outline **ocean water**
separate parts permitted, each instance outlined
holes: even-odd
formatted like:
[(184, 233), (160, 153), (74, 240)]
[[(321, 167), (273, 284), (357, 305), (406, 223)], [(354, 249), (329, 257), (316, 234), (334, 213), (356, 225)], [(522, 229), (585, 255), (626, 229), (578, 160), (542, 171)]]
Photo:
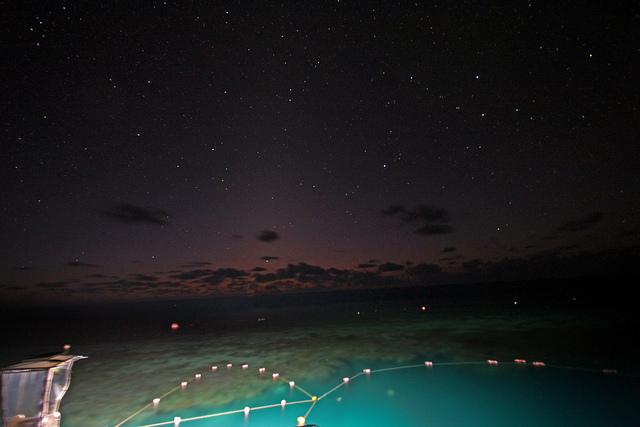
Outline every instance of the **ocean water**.
[[(61, 405), (63, 427), (113, 426), (177, 386), (154, 408), (150, 406), (123, 425), (134, 426), (170, 422), (177, 416), (185, 418), (264, 405), (310, 399), (305, 393), (288, 385), (290, 379), (311, 395), (320, 396), (365, 368), (377, 369), (433, 362), (437, 365), (360, 375), (311, 406), (310, 402), (287, 406), (185, 422), (180, 425), (197, 427), (210, 426), (295, 426), (297, 417), (308, 414), (306, 421), (322, 427), (335, 426), (627, 426), (640, 425), (640, 414), (635, 410), (640, 399), (640, 384), (635, 363), (638, 353), (633, 344), (635, 326), (628, 321), (634, 316), (596, 307), (516, 305), (508, 298), (489, 305), (481, 302), (448, 304), (426, 303), (412, 299), (389, 303), (327, 304), (288, 308), (244, 308), (220, 315), (201, 312), (202, 304), (173, 312), (164, 308), (153, 314), (104, 318), (79, 324), (73, 333), (57, 328), (41, 340), (24, 340), (2, 350), (2, 360), (14, 360), (21, 355), (47, 350), (70, 339), (74, 353), (89, 356), (74, 367), (72, 385)], [(508, 364), (515, 358), (543, 361), (552, 366), (538, 367)], [(618, 375), (603, 375), (601, 368), (618, 368)], [(487, 358), (502, 361), (496, 367), (483, 363)], [(168, 325), (177, 320), (182, 327), (173, 332)], [(440, 363), (481, 362), (477, 364), (443, 365), (438, 364)], [(270, 373), (277, 372), (282, 377), (274, 382)], [(183, 381), (189, 382), (185, 390), (177, 387)], [(258, 367), (265, 367), (265, 375), (259, 375)]]

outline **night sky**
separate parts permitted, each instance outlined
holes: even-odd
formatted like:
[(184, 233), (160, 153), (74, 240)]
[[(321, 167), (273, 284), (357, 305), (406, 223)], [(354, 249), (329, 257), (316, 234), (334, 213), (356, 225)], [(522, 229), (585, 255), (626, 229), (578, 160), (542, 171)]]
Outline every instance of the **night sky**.
[(640, 217), (640, 94), (637, 71), (640, 58), (640, 11), (611, 2), (496, 2), (456, 1), (439, 3), (405, 2), (153, 2), (13, 4), (4, 10), (2, 96), (0, 296), (10, 301), (71, 301), (235, 295), (493, 280), (623, 273), (638, 268)]

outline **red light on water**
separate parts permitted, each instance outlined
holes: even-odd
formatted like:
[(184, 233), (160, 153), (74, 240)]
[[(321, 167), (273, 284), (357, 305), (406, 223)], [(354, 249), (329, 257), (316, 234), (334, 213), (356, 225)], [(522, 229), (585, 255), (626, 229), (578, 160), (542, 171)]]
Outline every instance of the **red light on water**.
[(517, 364), (525, 364), (528, 362), (524, 359), (514, 359), (514, 362)]
[(179, 329), (180, 327), (181, 326), (177, 323), (171, 323), (171, 326), (170, 326), (173, 331), (174, 329), (174, 331)]
[(533, 364), (531, 365), (539, 367), (544, 367), (545, 365), (545, 363), (541, 361), (535, 361), (531, 363)]

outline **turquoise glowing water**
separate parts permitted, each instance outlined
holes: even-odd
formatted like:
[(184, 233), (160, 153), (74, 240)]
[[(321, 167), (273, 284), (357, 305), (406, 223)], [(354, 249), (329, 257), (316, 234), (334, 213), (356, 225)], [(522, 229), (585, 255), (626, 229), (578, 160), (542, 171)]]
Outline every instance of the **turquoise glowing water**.
[[(137, 426), (214, 413), (309, 398), (283, 381), (271, 381), (270, 372), (278, 372), (318, 397), (341, 382), (341, 378), (361, 372), (363, 368), (375, 369), (433, 361), (452, 362), (525, 359), (592, 369), (619, 368), (619, 375), (514, 365), (435, 366), (361, 376), (323, 399), (312, 409), (307, 420), (322, 427), (419, 426), (640, 426), (640, 417), (636, 408), (640, 398), (640, 389), (635, 362), (639, 355), (629, 336), (628, 318), (621, 318), (617, 312), (523, 310), (521, 306), (486, 310), (476, 308), (454, 311), (434, 308), (422, 313), (419, 304), (408, 302), (386, 311), (341, 305), (286, 312), (244, 313), (235, 328), (193, 315), (193, 319), (151, 318), (142, 325), (133, 321), (128, 328), (79, 324), (78, 336), (71, 339), (74, 353), (90, 356), (75, 366), (71, 388), (62, 403), (62, 427), (112, 426), (186, 380), (189, 386), (162, 399), (158, 408), (143, 411), (123, 426)], [(187, 427), (294, 427), (298, 416), (306, 414), (310, 404), (306, 403), (251, 412), (246, 420), (243, 413), (180, 424)], [(30, 339), (28, 343), (0, 349), (0, 358), (13, 361), (24, 355), (50, 350), (53, 344)], [(183, 327), (172, 333), (169, 323), (179, 319)], [(266, 374), (260, 378), (256, 368), (265, 366)], [(233, 369), (225, 369), (227, 361), (235, 362)], [(218, 373), (210, 372), (211, 365), (219, 365)], [(246, 371), (239, 367), (242, 362), (251, 365)], [(201, 381), (193, 380), (196, 373), (202, 373)]]
[[(319, 402), (308, 415), (307, 422), (325, 426), (495, 426), (610, 426), (639, 425), (640, 417), (635, 407), (640, 398), (638, 387), (628, 380), (590, 373), (520, 366), (438, 366), (431, 368), (422, 368), (374, 374), (357, 378)], [(218, 411), (234, 410), (249, 405), (266, 405), (285, 399), (290, 401), (307, 398), (299, 392), (292, 391), (286, 383), (277, 383), (267, 391), (250, 399), (240, 399), (215, 408), (206, 405), (173, 412), (149, 411), (138, 418), (138, 422), (146, 424), (171, 420), (177, 415), (185, 418)], [(246, 418), (243, 413), (185, 423), (194, 427), (295, 426), (297, 416), (305, 414), (311, 404), (304, 404), (252, 412)], [(310, 391), (326, 391), (336, 385), (335, 379), (304, 384)], [(198, 384), (180, 394), (198, 393)]]
[[(79, 345), (76, 350), (91, 357), (75, 367), (72, 388), (62, 404), (63, 427), (112, 426), (184, 380), (190, 382), (186, 390), (180, 390), (163, 399), (158, 409), (144, 411), (124, 426), (134, 426), (233, 410), (308, 398), (282, 381), (271, 381), (270, 372), (278, 372), (318, 397), (365, 367), (374, 369), (432, 361), (439, 362), (481, 361), (490, 358), (508, 361), (518, 358), (597, 369), (616, 366), (622, 375), (612, 376), (589, 372), (501, 364), (497, 366), (438, 366), (360, 376), (319, 402), (310, 413), (307, 421), (323, 427), (346, 426), (354, 427), (407, 425), (416, 426), (568, 426), (640, 425), (635, 406), (640, 399), (640, 389), (631, 369), (633, 358), (606, 341), (613, 326), (592, 314), (506, 313), (499, 314), (437, 313), (362, 317), (358, 315), (350, 322), (320, 320), (307, 322), (302, 326), (262, 326), (224, 333), (163, 332), (156, 337), (101, 344)], [(243, 413), (181, 424), (185, 426), (294, 427), (297, 417), (306, 413), (310, 404), (304, 404), (251, 412), (246, 420)], [(264, 366), (267, 372), (261, 379), (256, 368)], [(214, 375), (208, 368), (214, 364), (220, 367)], [(227, 361), (235, 362), (232, 370), (224, 367)], [(240, 363), (249, 363), (249, 369), (240, 369)], [(193, 380), (196, 373), (202, 373), (201, 381)]]

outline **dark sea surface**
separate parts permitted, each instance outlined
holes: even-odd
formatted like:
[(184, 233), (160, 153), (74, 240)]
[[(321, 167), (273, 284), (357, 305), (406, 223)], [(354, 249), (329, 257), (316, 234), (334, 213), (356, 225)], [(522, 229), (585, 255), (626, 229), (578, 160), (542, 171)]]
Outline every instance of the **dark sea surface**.
[[(368, 367), (375, 373), (356, 377), (312, 406), (311, 402), (250, 412), (180, 423), (184, 426), (296, 426), (296, 418), (308, 412), (307, 422), (325, 426), (517, 426), (575, 426), (640, 425), (640, 414), (635, 410), (640, 397), (637, 309), (633, 297), (634, 280), (626, 278), (593, 278), (539, 282), (357, 291), (207, 300), (193, 300), (38, 308), (30, 307), (4, 307), (3, 340), (0, 356), (3, 365), (33, 354), (59, 350), (65, 342), (72, 344), (72, 353), (89, 356), (75, 365), (72, 384), (61, 405), (63, 427), (112, 426), (186, 380), (189, 385), (164, 397), (157, 409), (149, 408), (123, 425), (137, 426), (196, 416), (310, 398), (301, 391), (288, 385), (290, 379), (311, 395), (319, 396)], [(510, 364), (515, 358), (546, 362), (545, 368)], [(410, 365), (416, 367), (382, 373), (375, 369)], [(618, 375), (603, 375), (602, 368), (617, 368)], [(487, 358), (501, 361), (497, 366), (487, 365)], [(181, 324), (177, 332), (170, 329), (172, 321)], [(435, 362), (432, 368), (423, 367), (426, 360)], [(279, 380), (271, 380), (273, 371), (281, 374)], [(259, 375), (258, 367), (266, 367), (264, 375)]]

